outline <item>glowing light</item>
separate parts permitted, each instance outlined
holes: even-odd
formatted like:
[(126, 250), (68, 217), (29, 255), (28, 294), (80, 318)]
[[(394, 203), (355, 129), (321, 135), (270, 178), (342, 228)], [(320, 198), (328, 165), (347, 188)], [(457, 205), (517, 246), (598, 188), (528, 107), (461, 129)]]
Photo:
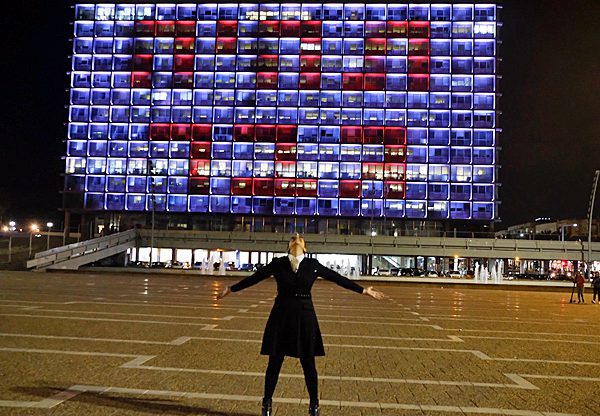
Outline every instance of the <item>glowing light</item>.
[(46, 224), (48, 228), (51, 228), (55, 225), (51, 222), (49, 222)]

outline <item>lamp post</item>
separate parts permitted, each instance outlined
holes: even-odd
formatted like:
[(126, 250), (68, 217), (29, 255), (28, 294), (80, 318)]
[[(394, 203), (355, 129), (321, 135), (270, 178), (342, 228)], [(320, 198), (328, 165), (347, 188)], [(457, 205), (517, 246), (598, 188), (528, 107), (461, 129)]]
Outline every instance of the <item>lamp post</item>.
[(51, 249), (50, 248), (50, 236), (51, 230), (54, 224), (51, 222), (49, 222), (46, 224), (48, 228), (47, 241), (47, 250)]
[(593, 263), (591, 257), (592, 250), (591, 249), (592, 225), (593, 212), (594, 208), (595, 198), (597, 187), (598, 182), (600, 178), (600, 170), (596, 170), (594, 176), (594, 180), (593, 185), (588, 212), (588, 245), (587, 268), (587, 277), (591, 279), (591, 268)]
[(12, 259), (12, 233), (16, 228), (16, 222), (14, 221), (10, 221), (8, 231), (9, 235), (8, 254), (8, 262), (11, 263)]
[(37, 224), (36, 225), (35, 223), (30, 226), (29, 241), (29, 259), (31, 259), (32, 255), (32, 241), (33, 233), (39, 231)]
[[(151, 227), (150, 246), (149, 267), (152, 267), (153, 257), (154, 241), (155, 219), (155, 206), (156, 202), (155, 191), (155, 184), (154, 177), (150, 175), (151, 205), (152, 203), (151, 220)], [(153, 163), (150, 159), (148, 169), (150, 174), (153, 174)]]

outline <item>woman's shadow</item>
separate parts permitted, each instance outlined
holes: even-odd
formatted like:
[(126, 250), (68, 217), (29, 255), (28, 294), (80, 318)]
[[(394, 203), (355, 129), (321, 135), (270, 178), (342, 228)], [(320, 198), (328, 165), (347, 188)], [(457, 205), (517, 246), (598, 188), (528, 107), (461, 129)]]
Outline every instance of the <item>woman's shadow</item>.
[[(220, 416), (255, 416), (254, 414), (248, 413), (226, 413), (221, 411), (213, 410), (209, 408), (183, 405), (174, 400), (167, 399), (141, 398), (127, 397), (115, 395), (111, 395), (110, 393), (84, 392), (68, 400), (68, 402), (79, 402), (87, 404), (124, 410), (125, 411), (129, 410), (137, 412), (144, 412), (152, 414), (191, 415)], [(10, 390), (16, 392), (36, 396), (45, 399), (67, 390), (67, 388), (51, 387), (17, 387)]]

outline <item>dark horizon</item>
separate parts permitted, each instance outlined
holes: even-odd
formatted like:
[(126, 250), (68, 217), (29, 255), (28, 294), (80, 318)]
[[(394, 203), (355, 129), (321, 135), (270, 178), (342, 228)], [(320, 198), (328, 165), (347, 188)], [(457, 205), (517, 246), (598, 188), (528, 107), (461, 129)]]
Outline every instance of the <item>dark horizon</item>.
[[(500, 220), (497, 229), (543, 217), (556, 219), (586, 216), (594, 171), (600, 168), (600, 107), (599, 90), (600, 57), (597, 52), (600, 31), (595, 24), (600, 12), (600, 1), (582, 0), (567, 3), (553, 0), (537, 2), (520, 2), (512, 0), (502, 2), (499, 57), (503, 60), (500, 66), (501, 117), (500, 126), (504, 130), (500, 137), (499, 163), (500, 168)], [(50, 219), (60, 221), (62, 177), (66, 132), (68, 96), (66, 92), (71, 47), (73, 11), (68, 3), (15, 4), (1, 18), (8, 29), (4, 39), (9, 48), (4, 61), (13, 63), (4, 69), (6, 105), (2, 127), (4, 150), (0, 171), (3, 180), (0, 186), (7, 193), (10, 204), (6, 217)], [(5, 196), (0, 190), (0, 210)]]

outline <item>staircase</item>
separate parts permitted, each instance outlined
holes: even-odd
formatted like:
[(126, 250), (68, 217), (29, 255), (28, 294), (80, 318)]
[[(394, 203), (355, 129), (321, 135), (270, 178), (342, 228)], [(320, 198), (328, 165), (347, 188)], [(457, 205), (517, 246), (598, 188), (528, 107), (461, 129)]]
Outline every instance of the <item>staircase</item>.
[(126, 231), (69, 245), (37, 253), (33, 259), (27, 262), (27, 268), (38, 271), (49, 270), (78, 270), (81, 266), (101, 260), (124, 252), (128, 249), (134, 247), (139, 233), (134, 229)]

